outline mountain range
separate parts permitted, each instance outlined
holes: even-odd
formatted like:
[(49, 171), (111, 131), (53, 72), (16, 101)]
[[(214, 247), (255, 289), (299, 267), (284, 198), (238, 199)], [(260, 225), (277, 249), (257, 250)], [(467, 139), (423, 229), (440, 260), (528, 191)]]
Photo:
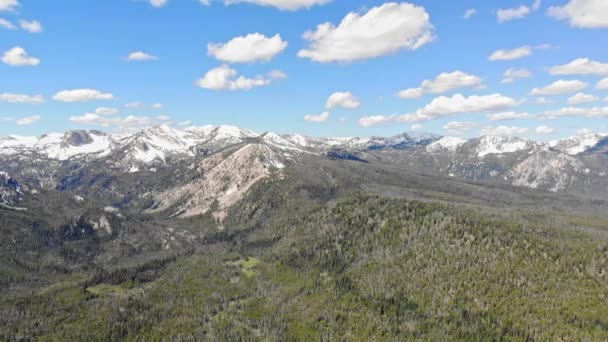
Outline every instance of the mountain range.
[(519, 137), (486, 136), (470, 139), (409, 132), (392, 137), (350, 138), (318, 138), (295, 134), (258, 133), (228, 125), (180, 130), (160, 125), (126, 135), (83, 130), (33, 137), (8, 136), (0, 141), (0, 340), (80, 340), (169, 339), (179, 335), (189, 340), (324, 340), (349, 340), (353, 336), (369, 336), (368, 340), (441, 339), (458, 336), (465, 340), (554, 339), (556, 329), (567, 340), (582, 336), (601, 341), (607, 337), (605, 300), (608, 258), (606, 246), (608, 170), (607, 136), (587, 135), (543, 144)]
[[(0, 171), (34, 188), (54, 189), (85, 195), (95, 188), (96, 195), (109, 200), (111, 204), (121, 206), (153, 201), (153, 206), (144, 209), (151, 211), (165, 210), (179, 202), (184, 204), (173, 214), (192, 215), (205, 213), (216, 199), (222, 207), (232, 205), (245, 194), (250, 187), (259, 181), (282, 173), (285, 167), (306, 167), (304, 160), (311, 158), (342, 160), (394, 167), (416, 173), (456, 178), (469, 181), (504, 184), (604, 199), (608, 191), (608, 136), (588, 134), (550, 142), (535, 142), (525, 138), (498, 136), (484, 136), (467, 140), (461, 138), (421, 133), (405, 133), (391, 137), (347, 138), (318, 138), (295, 134), (258, 133), (233, 126), (206, 126), (180, 130), (162, 124), (130, 134), (112, 134), (99, 131), (70, 130), (62, 134), (53, 133), (37, 137), (9, 136), (0, 138)], [(136, 184), (147, 184), (145, 190), (120, 186), (121, 180), (142, 178)]]

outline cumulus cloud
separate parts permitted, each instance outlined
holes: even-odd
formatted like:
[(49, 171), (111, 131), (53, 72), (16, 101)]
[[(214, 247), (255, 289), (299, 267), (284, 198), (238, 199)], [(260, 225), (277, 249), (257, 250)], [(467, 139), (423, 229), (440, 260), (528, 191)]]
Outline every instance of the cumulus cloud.
[(608, 107), (580, 108), (582, 107), (567, 107), (559, 110), (544, 112), (543, 116), (550, 119), (554, 119), (558, 117), (576, 117), (599, 118), (608, 118)]
[(503, 77), (501, 83), (511, 83), (517, 80), (518, 79), (528, 78), (532, 76), (532, 74), (529, 70), (525, 69), (516, 69), (510, 68), (504, 72)]
[(30, 33), (40, 33), (43, 31), (42, 24), (38, 21), (34, 20), (32, 21), (20, 20), (19, 24), (22, 29)]
[(447, 135), (456, 136), (464, 135), (467, 131), (471, 129), (476, 128), (480, 125), (479, 124), (475, 122), (470, 122), (452, 121), (443, 126), (443, 129), (446, 131)]
[(168, 0), (149, 0), (150, 5), (154, 7), (159, 8), (165, 6), (168, 2)]
[(131, 109), (141, 109), (145, 107), (145, 104), (141, 102), (136, 101), (134, 102), (127, 103), (123, 106), (126, 108)]
[(273, 70), (268, 73), (268, 77), (272, 79), (283, 79), (288, 77), (288, 75), (284, 72), (280, 70)]
[(540, 88), (534, 88), (531, 93), (533, 95), (542, 95), (551, 96), (567, 94), (575, 93), (584, 89), (589, 85), (584, 82), (577, 80), (558, 80), (547, 86)]
[(450, 73), (442, 73), (432, 80), (424, 80), (418, 88), (412, 88), (400, 91), (397, 96), (405, 99), (418, 98), (426, 94), (432, 93), (433, 94), (442, 93), (462, 88), (475, 87), (479, 88), (482, 87), (483, 81), (480, 77), (460, 71), (455, 71)]
[(549, 15), (559, 20), (567, 21), (571, 26), (581, 28), (588, 28), (592, 29), (597, 28), (608, 28), (608, 3), (604, 0), (570, 0), (565, 6), (554, 6), (549, 8), (547, 12)]
[(288, 43), (282, 40), (280, 34), (276, 34), (270, 38), (260, 33), (255, 33), (244, 36), (235, 37), (226, 43), (211, 43), (207, 45), (208, 55), (214, 57), (219, 60), (230, 63), (248, 63), (262, 61), (269, 61), (282, 52), (287, 47)]
[(526, 119), (533, 118), (534, 116), (527, 113), (522, 113), (510, 111), (506, 112), (504, 112), (494, 113), (486, 115), (487, 118), (492, 121), (505, 121), (509, 120)]
[(417, 124), (415, 124), (410, 127), (410, 129), (413, 131), (418, 131), (423, 129), (424, 128), (423, 125)]
[(571, 105), (576, 105), (588, 103), (595, 102), (599, 100), (599, 98), (593, 95), (581, 93), (577, 93), (568, 99), (568, 104)]
[(519, 105), (521, 102), (514, 99), (500, 94), (495, 94), (480, 96), (474, 95), (467, 98), (459, 93), (451, 97), (440, 96), (434, 99), (424, 107), (415, 112), (402, 115), (385, 115), (367, 116), (360, 119), (358, 124), (364, 127), (393, 122), (416, 122), (433, 120), (438, 118), (451, 116), (464, 113), (477, 113), (498, 111)]
[(542, 0), (534, 0), (534, 1), (531, 7), (524, 5), (519, 6), (519, 7), (503, 9), (502, 8), (497, 11), (497, 19), (499, 23), (503, 23), (515, 20), (522, 19), (526, 17), (533, 12), (539, 10), (542, 4)]
[(598, 81), (598, 82), (596, 86), (597, 89), (606, 90), (608, 90), (608, 77)]
[(53, 99), (57, 101), (72, 103), (73, 102), (84, 102), (98, 100), (111, 100), (115, 97), (110, 93), (104, 93), (98, 90), (92, 89), (73, 89), (71, 90), (63, 90), (59, 92), (54, 95)]
[(196, 82), (199, 87), (211, 90), (228, 90), (232, 91), (243, 90), (249, 90), (255, 87), (266, 86), (270, 84), (271, 80), (262, 76), (258, 76), (254, 78), (247, 78), (243, 76), (238, 76), (238, 72), (227, 65), (222, 65), (222, 66), (209, 70), (204, 76)]
[(522, 5), (516, 8), (500, 9), (497, 12), (497, 18), (499, 23), (504, 23), (510, 21), (524, 18), (529, 15), (532, 11), (528, 6)]
[(2, 27), (6, 29), (13, 30), (17, 29), (17, 28), (14, 24), (7, 20), (2, 18), (0, 18), (0, 27)]
[(386, 3), (380, 6), (371, 8), (363, 14), (352, 12), (345, 16), (338, 26), (328, 22), (317, 26), (316, 30), (306, 32), (303, 36), (310, 44), (307, 48), (299, 51), (298, 56), (322, 63), (333, 62), (349, 62), (373, 58), (403, 50), (415, 50), (432, 41), (434, 29), (429, 16), (424, 7), (414, 5), (407, 3)]
[(348, 92), (335, 92), (329, 97), (326, 103), (326, 108), (331, 109), (338, 106), (347, 109), (356, 109), (360, 107), (360, 102), (352, 93)]
[(524, 46), (508, 50), (509, 49), (501, 49), (494, 52), (489, 56), (489, 61), (494, 61), (513, 60), (522, 58), (530, 55), (534, 52), (530, 46)]
[(34, 115), (32, 116), (25, 117), (15, 120), (17, 121), (15, 121), (17, 125), (29, 125), (34, 123), (40, 120), (42, 116), (38, 115)]
[(536, 98), (535, 101), (536, 104), (542, 104), (542, 105), (546, 104), (550, 104), (554, 102), (555, 101), (542, 97), (538, 97), (540, 98)]
[(0, 0), (0, 11), (12, 11), (16, 9), (16, 8), (20, 6), (20, 4), (18, 0)]
[(550, 127), (545, 125), (540, 125), (542, 126), (538, 126), (535, 130), (537, 134), (546, 135), (551, 134), (555, 132), (555, 128)]
[[(280, 10), (290, 11), (294, 11), (306, 8), (310, 8), (316, 5), (323, 5), (328, 3), (333, 0), (224, 0), (225, 4), (230, 4), (247, 3), (270, 7), (274, 7)], [(201, 3), (205, 4), (209, 0), (201, 0)]]
[(492, 126), (484, 127), (480, 132), (481, 135), (488, 136), (508, 136), (506, 137), (515, 136), (519, 136), (527, 134), (529, 130), (526, 128), (511, 126), (506, 126), (502, 125), (500, 126)]
[(130, 61), (146, 61), (156, 60), (160, 59), (156, 56), (147, 53), (142, 51), (137, 51), (129, 54), (125, 59), (125, 60)]
[(329, 118), (329, 112), (323, 112), (322, 114), (316, 115), (305, 115), (304, 120), (310, 122), (317, 123), (321, 123), (327, 121)]
[(17, 103), (27, 103), (38, 104), (44, 102), (44, 97), (41, 95), (28, 95), (24, 94), (6, 93), (0, 93), (0, 102)]
[(80, 116), (72, 116), (69, 120), (74, 123), (78, 124), (91, 126), (92, 125), (104, 127), (115, 127), (123, 129), (132, 129), (148, 127), (163, 124), (167, 124), (172, 120), (166, 116), (149, 117), (147, 116), (135, 116), (131, 115), (126, 117), (110, 117), (92, 113), (87, 113)]
[(578, 58), (567, 64), (553, 67), (550, 69), (550, 73), (554, 75), (608, 75), (608, 63), (602, 63), (585, 58)]
[(1, 60), (6, 64), (19, 67), (22, 66), (35, 66), (40, 64), (40, 60), (37, 58), (28, 55), (25, 49), (19, 47), (15, 47), (5, 52)]
[(163, 108), (163, 104), (159, 103), (156, 103), (152, 105), (152, 108), (158, 110), (162, 109)]
[(464, 19), (468, 19), (472, 17), (477, 14), (477, 12), (475, 8), (471, 8), (466, 10), (463, 16)]
[(115, 115), (119, 113), (119, 110), (115, 108), (104, 107), (100, 107), (95, 110), (95, 114), (106, 116), (110, 116)]

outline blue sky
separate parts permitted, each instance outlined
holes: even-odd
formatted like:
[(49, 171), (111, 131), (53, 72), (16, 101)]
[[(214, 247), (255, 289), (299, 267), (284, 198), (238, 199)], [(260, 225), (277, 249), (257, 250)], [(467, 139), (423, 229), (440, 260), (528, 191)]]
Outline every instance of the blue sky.
[[(576, 134), (582, 129), (608, 133), (608, 80), (605, 87), (599, 82), (608, 76), (608, 7), (604, 0), (502, 1), (473, 0), (392, 2), (369, 0), (265, 0), (275, 5), (260, 6), (264, 0), (246, 0), (228, 5), (225, 0), (213, 0), (206, 6), (199, 0), (102, 0), (71, 1), (0, 0), (0, 124), (0, 135), (35, 135), (74, 128), (116, 130), (167, 122), (176, 127), (211, 124), (232, 124), (258, 131), (295, 132), (319, 136), (353, 136), (388, 135), (414, 130), (468, 137), (483, 134), (517, 134), (544, 141)], [(329, 22), (329, 33), (321, 30), (307, 40), (303, 34)], [(525, 77), (502, 83), (508, 68)], [(152, 59), (129, 61), (128, 55), (143, 51)], [(327, 108), (328, 97), (337, 92), (347, 93), (337, 97), (333, 108)], [(398, 96), (399, 92), (409, 89), (423, 93), (416, 96)], [(215, 44), (223, 55), (211, 55), (208, 44)], [(218, 71), (236, 73), (232, 78), (219, 77)], [(227, 87), (241, 75), (245, 81), (241, 84)], [(350, 12), (351, 25), (340, 25)], [(241, 45), (229, 41), (242, 36)], [(258, 45), (247, 45), (255, 35)], [(428, 80), (425, 90), (418, 89), (424, 80)], [(84, 93), (78, 89), (90, 89), (99, 93)], [(476, 12), (464, 19), (467, 9)], [(539, 89), (561, 80), (550, 89)], [(201, 82), (210, 71), (208, 82)], [(503, 57), (490, 61), (492, 55)]]

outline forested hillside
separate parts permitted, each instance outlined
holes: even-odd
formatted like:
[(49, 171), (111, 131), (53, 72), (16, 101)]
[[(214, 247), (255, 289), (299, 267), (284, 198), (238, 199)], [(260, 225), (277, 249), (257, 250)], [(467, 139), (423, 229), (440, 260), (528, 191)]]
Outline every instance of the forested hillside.
[(529, 210), (479, 208), (386, 198), (362, 193), (327, 201), (311, 201), (309, 195), (280, 197), (280, 187), (259, 188), (232, 210), (231, 221), (203, 245), (180, 254), (143, 262), (56, 275), (54, 283), (39, 287), (19, 288), (17, 283), (9, 284), (12, 290), (1, 298), (0, 327), (2, 339), (81, 340), (346, 340), (353, 341), (418, 339), (429, 340), (603, 340), (608, 338), (608, 230), (608, 221), (600, 217), (582, 216), (564, 212), (544, 212)]

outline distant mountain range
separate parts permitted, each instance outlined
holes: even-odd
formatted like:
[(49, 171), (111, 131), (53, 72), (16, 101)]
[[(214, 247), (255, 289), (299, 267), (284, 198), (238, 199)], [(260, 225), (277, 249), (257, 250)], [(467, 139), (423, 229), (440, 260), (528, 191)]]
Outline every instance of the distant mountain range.
[[(590, 134), (544, 143), (517, 137), (484, 136), (467, 140), (456, 137), (445, 137), (422, 133), (406, 133), (391, 137), (349, 138), (318, 138), (295, 134), (258, 133), (233, 126), (210, 126), (181, 130), (166, 126), (156, 126), (130, 134), (111, 134), (98, 131), (71, 130), (61, 134), (53, 133), (38, 137), (7, 136), (0, 139), (0, 168), (4, 189), (8, 188), (6, 179), (17, 180), (29, 187), (73, 192), (80, 195), (93, 195), (117, 206), (135, 206), (150, 213), (168, 211), (174, 216), (193, 216), (212, 211), (219, 218), (254, 185), (262, 180), (281, 177), (289, 167), (306, 168), (310, 158), (373, 164), (377, 167), (472, 181), (511, 185), (557, 192), (566, 192), (592, 198), (608, 198), (608, 136)], [(15, 195), (9, 196), (7, 190), (3, 190), (2, 201), (15, 205)]]

